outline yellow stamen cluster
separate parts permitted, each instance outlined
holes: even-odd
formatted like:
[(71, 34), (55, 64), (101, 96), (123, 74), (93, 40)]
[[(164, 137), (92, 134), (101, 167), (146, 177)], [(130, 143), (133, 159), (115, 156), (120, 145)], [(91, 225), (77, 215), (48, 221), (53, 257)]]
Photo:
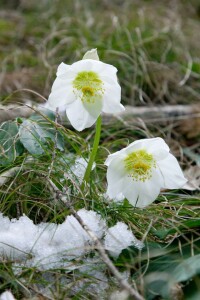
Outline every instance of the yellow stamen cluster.
[(73, 88), (75, 95), (81, 98), (82, 102), (93, 103), (94, 103), (96, 99), (98, 96), (102, 96), (104, 92), (102, 80), (99, 78), (98, 74), (92, 71), (81, 71), (83, 72), (79, 72), (73, 81)]
[(156, 162), (152, 154), (149, 154), (145, 149), (141, 149), (133, 152), (128, 155), (127, 156), (124, 160), (125, 168), (129, 175), (130, 176), (136, 181), (140, 181), (144, 182), (152, 177), (152, 168), (156, 168)]

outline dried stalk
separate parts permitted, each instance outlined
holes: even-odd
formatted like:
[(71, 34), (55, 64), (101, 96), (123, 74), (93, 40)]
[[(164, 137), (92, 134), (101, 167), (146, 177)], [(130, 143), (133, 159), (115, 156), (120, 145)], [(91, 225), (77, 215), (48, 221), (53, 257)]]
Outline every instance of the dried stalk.
[[(194, 105), (176, 105), (158, 106), (146, 107), (148, 106), (137, 107), (129, 106), (125, 106), (126, 110), (122, 112), (115, 115), (109, 114), (103, 114), (103, 124), (109, 124), (112, 120), (117, 119), (130, 122), (137, 121), (138, 118), (141, 118), (145, 120), (145, 122), (160, 122), (172, 120), (181, 120), (195, 118), (200, 118), (200, 104)], [(35, 112), (36, 106), (35, 109), (28, 106), (9, 105), (7, 106), (0, 106), (0, 123), (8, 120), (12, 120), (18, 117), (28, 117)], [(67, 122), (66, 125), (70, 125)]]
[(102, 259), (112, 273), (115, 277), (119, 283), (121, 287), (127, 291), (132, 297), (135, 297), (132, 299), (139, 300), (144, 300), (144, 298), (134, 289), (128, 283), (122, 276), (118, 270), (114, 265), (106, 253), (106, 252), (102, 244), (98, 238), (96, 236), (93, 231), (90, 230), (88, 226), (84, 223), (82, 219), (77, 213), (71, 205), (69, 207), (73, 215), (82, 227), (92, 239), (94, 243), (96, 249), (99, 253)]
[(33, 112), (32, 108), (31, 108), (27, 106), (11, 105), (5, 106), (1, 106), (0, 104), (0, 123), (10, 120), (14, 120), (15, 118), (20, 117), (28, 118)]
[(17, 174), (18, 173), (19, 173), (22, 168), (23, 167), (14, 167), (10, 169), (2, 173), (1, 172), (0, 179), (0, 187), (2, 186), (10, 180), (10, 178), (12, 178), (16, 176)]

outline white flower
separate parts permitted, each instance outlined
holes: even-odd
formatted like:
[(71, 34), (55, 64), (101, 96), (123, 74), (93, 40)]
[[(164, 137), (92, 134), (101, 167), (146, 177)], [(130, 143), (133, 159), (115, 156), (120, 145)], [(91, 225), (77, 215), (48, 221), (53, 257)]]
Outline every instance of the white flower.
[(96, 49), (94, 49), (87, 52), (84, 56), (82, 60), (76, 62), (71, 65), (67, 65), (63, 63), (60, 64), (57, 71), (57, 77), (52, 87), (52, 91), (49, 97), (47, 104), (48, 107), (54, 110), (58, 107), (61, 112), (65, 109), (68, 118), (72, 125), (76, 130), (80, 131), (93, 125), (97, 119), (101, 112), (110, 113), (117, 113), (124, 110), (124, 106), (120, 103), (121, 99), (121, 88), (116, 77), (117, 69), (113, 66), (99, 61)]
[(169, 148), (162, 138), (152, 138), (150, 139), (143, 139), (133, 142), (127, 147), (113, 154), (109, 155), (105, 163), (108, 167), (107, 172), (107, 176), (108, 186), (107, 193), (110, 198), (116, 198), (121, 193), (126, 197), (133, 206), (142, 208), (153, 202), (159, 194), (162, 188), (171, 189), (177, 189), (183, 186), (187, 182), (176, 159), (170, 152)]

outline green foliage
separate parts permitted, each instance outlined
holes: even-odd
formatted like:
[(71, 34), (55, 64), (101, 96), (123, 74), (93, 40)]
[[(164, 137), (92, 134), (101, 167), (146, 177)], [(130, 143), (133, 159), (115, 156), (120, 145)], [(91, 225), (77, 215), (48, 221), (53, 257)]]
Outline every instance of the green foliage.
[[(198, 254), (188, 258), (188, 248), (191, 248), (191, 244), (186, 246), (181, 244), (182, 248), (182, 253), (178, 253), (177, 245), (171, 246), (171, 252), (168, 254), (164, 251), (163, 255), (158, 257), (151, 260), (147, 271), (144, 277), (145, 286), (146, 290), (146, 295), (147, 299), (155, 299), (155, 295), (159, 295), (166, 299), (172, 299), (174, 293), (174, 297), (184, 293), (184, 289), (189, 287), (188, 286), (191, 282), (195, 283), (196, 279), (199, 278), (196, 283), (197, 283), (200, 278), (199, 258)], [(189, 299), (196, 294), (200, 295), (200, 292), (198, 284), (195, 284), (193, 288), (190, 292), (190, 296), (187, 296), (183, 299)], [(194, 251), (199, 253), (199, 241), (195, 243), (198, 250)], [(150, 251), (151, 254), (151, 248)]]
[(31, 155), (40, 155), (45, 153), (45, 149), (49, 149), (51, 142), (56, 145), (57, 148), (62, 151), (64, 150), (64, 143), (62, 135), (57, 131), (56, 127), (50, 125), (55, 119), (55, 115), (49, 111), (45, 110), (46, 115), (45, 116), (34, 114), (28, 119), (18, 119), (19, 124), (15, 121), (11, 121), (5, 122), (1, 125), (0, 130), (0, 138), (2, 142), (1, 148), (0, 159), (0, 165), (5, 166), (10, 164), (14, 162), (17, 156), (21, 155), (24, 151), (24, 147)]
[(177, 282), (183, 282), (188, 280), (196, 276), (196, 275), (200, 275), (200, 254), (196, 254), (198, 255), (195, 255), (186, 259), (178, 265), (175, 269), (173, 273), (173, 276)]
[[(143, 273), (143, 288), (145, 291), (145, 299), (150, 300), (156, 299), (160, 296), (163, 299), (169, 300), (174, 299), (182, 299), (184, 293), (185, 297), (183, 298), (187, 300), (192, 299), (198, 299), (200, 292), (199, 288), (200, 270), (199, 261), (200, 241), (199, 237), (194, 239), (194, 243), (193, 247), (190, 243), (192, 236), (188, 233), (187, 239), (183, 237), (176, 239), (170, 244), (154, 242), (147, 242), (145, 247), (139, 255), (135, 248), (130, 247), (129, 249), (123, 251), (116, 263), (120, 266), (129, 265), (132, 271), (133, 280), (139, 280), (139, 275)], [(193, 289), (188, 289), (190, 285)]]
[[(39, 115), (34, 115), (27, 120), (23, 120), (21, 126), (20, 124), (19, 132), (19, 136), (20, 140), (23, 145), (28, 151), (31, 154), (36, 155), (40, 155), (45, 153), (45, 148), (46, 150), (49, 146), (49, 141), (56, 142), (56, 147), (61, 150), (64, 150), (64, 146), (63, 139), (59, 132), (57, 132), (55, 127), (50, 126), (51, 124), (48, 120)], [(55, 119), (55, 115), (51, 116), (52, 120)]]
[(18, 133), (19, 128), (17, 122), (15, 121), (10, 121), (3, 123), (0, 127), (0, 139), (1, 143), (0, 148), (0, 166), (4, 166), (12, 164), (15, 160), (17, 156), (21, 155), (23, 151), (23, 147), (19, 140)]
[[(89, 157), (89, 151), (93, 138), (93, 130), (89, 138), (86, 142), (89, 130), (79, 135), (55, 123), (55, 115), (48, 111), (44, 111), (40, 114), (34, 114), (28, 119), (18, 119), (18, 123), (10, 122), (17, 125), (14, 132), (11, 125), (6, 132), (14, 142), (19, 135), (18, 128), (26, 130), (25, 125), (30, 124), (28, 139), (23, 144), (25, 148), (22, 156), (15, 160), (15, 165), (21, 165), (19, 172), (2, 186), (0, 196), (0, 211), (12, 218), (25, 214), (37, 223), (44, 222), (54, 222), (61, 223), (69, 212), (67, 208), (54, 194), (48, 180), (54, 183), (61, 192), (66, 188), (70, 191), (70, 199), (77, 209), (83, 207), (97, 211), (106, 219), (109, 227), (120, 221), (127, 223), (140, 240), (146, 235), (145, 247), (141, 252), (134, 248), (124, 250), (121, 255), (114, 263), (122, 271), (129, 270), (139, 289), (144, 290), (146, 299), (154, 300), (159, 296), (165, 299), (173, 299), (172, 294), (183, 293), (188, 296), (187, 300), (198, 295), (199, 263), (200, 240), (198, 235), (199, 221), (198, 207), (199, 201), (198, 197), (177, 193), (165, 193), (158, 198), (156, 203), (145, 209), (137, 209), (133, 207), (126, 201), (120, 204), (110, 203), (106, 200), (103, 194), (106, 188), (105, 169), (103, 164), (110, 148), (112, 152), (119, 150), (122, 146), (126, 146), (128, 141), (145, 136), (144, 131), (132, 128), (128, 130), (119, 123), (115, 123), (115, 127), (103, 126), (103, 133), (101, 137), (101, 145), (98, 150), (97, 157), (97, 165), (90, 179), (90, 187), (85, 195), (80, 193), (80, 183), (70, 170), (77, 156)], [(69, 294), (69, 290), (62, 286), (61, 281), (57, 281), (64, 296)], [(31, 285), (35, 282), (35, 270), (27, 270), (32, 278)], [(8, 285), (17, 294), (22, 292), (18, 286)], [(76, 272), (73, 274), (78, 282), (82, 275)], [(43, 151), (38, 153), (35, 145), (39, 145)], [(59, 137), (63, 143), (58, 147)], [(61, 271), (57, 270), (56, 276), (60, 276)], [(78, 299), (82, 298), (81, 293), (77, 295)], [(140, 281), (142, 273), (143, 287)], [(25, 279), (25, 272), (20, 277)], [(192, 291), (187, 287), (192, 285)], [(12, 135), (8, 134), (11, 129)], [(10, 167), (13, 165), (14, 157)]]
[(162, 240), (167, 238), (167, 236), (178, 232), (182, 232), (183, 233), (189, 229), (187, 228), (200, 228), (200, 218), (194, 219), (190, 218), (189, 220), (185, 220), (183, 219), (181, 223), (180, 222), (176, 228), (164, 229), (156, 230), (152, 230), (155, 235), (156, 236)]
[[(187, 158), (181, 159), (184, 167), (199, 162), (199, 155), (192, 147), (200, 141), (184, 141), (188, 146), (181, 148), (182, 137), (175, 130), (175, 122), (167, 124), (166, 128), (156, 125), (146, 124), (140, 119), (128, 127), (121, 120), (115, 121), (108, 126), (104, 126), (96, 159), (96, 167), (90, 177), (89, 187), (85, 193), (81, 193), (78, 178), (69, 170), (78, 156), (88, 159), (92, 145), (94, 130), (90, 128), (79, 135), (72, 131), (57, 124), (55, 115), (48, 111), (32, 115), (29, 119), (19, 119), (0, 124), (0, 178), (7, 171), (18, 168), (0, 188), (0, 211), (11, 218), (27, 214), (35, 223), (48, 222), (61, 223), (70, 212), (62, 201), (52, 191), (49, 180), (61, 191), (68, 191), (69, 199), (77, 209), (83, 207), (97, 211), (111, 227), (119, 221), (127, 223), (137, 237), (145, 240), (145, 247), (141, 252), (134, 248), (126, 249), (114, 263), (121, 271), (130, 271), (131, 278), (147, 300), (166, 299), (174, 299), (199, 300), (200, 296), (200, 249), (199, 230), (200, 224), (199, 191), (188, 192), (178, 191), (171, 193), (164, 191), (152, 205), (143, 210), (134, 208), (126, 201), (117, 204), (108, 201), (104, 195), (106, 186), (104, 162), (108, 154), (120, 150), (134, 140), (151, 136), (162, 136), (170, 141), (175, 152), (182, 158), (182, 152)], [(88, 49), (97, 47), (101, 61), (117, 66), (119, 80), (122, 86), (122, 100), (124, 104), (143, 105), (190, 103), (199, 103), (200, 88), (199, 81), (200, 74), (198, 32), (199, 34), (199, 19), (195, 12), (199, 5), (198, 1), (177, 1), (176, 11), (172, 9), (168, 2), (148, 1), (74, 1), (42, 1), (39, 6), (35, 1), (21, 1), (17, 10), (1, 14), (0, 29), (0, 55), (2, 74), (1, 98), (7, 98), (15, 89), (26, 87), (34, 90), (48, 97), (58, 64), (62, 61), (69, 64), (81, 58)], [(51, 290), (54, 299), (66, 299), (70, 296), (74, 299), (96, 299), (93, 291), (87, 294), (85, 289), (72, 296), (72, 285), (82, 280), (85, 276), (79, 272), (78, 261), (73, 262), (73, 270), (51, 270), (47, 272), (41, 272), (36, 269), (24, 268), (21, 273), (14, 273), (12, 262), (3, 258), (0, 267), (0, 292), (11, 289), (17, 299), (28, 298), (37, 295), (41, 296), (45, 288)], [(16, 102), (28, 98), (15, 95), (12, 100)], [(39, 101), (38, 96), (28, 95), (31, 100)], [(71, 283), (67, 286), (63, 284), (63, 277)], [(110, 280), (110, 286), (116, 288), (114, 280)], [(179, 83), (189, 74), (183, 85)], [(40, 291), (36, 289), (36, 285), (43, 286)], [(89, 278), (92, 283), (94, 278)]]

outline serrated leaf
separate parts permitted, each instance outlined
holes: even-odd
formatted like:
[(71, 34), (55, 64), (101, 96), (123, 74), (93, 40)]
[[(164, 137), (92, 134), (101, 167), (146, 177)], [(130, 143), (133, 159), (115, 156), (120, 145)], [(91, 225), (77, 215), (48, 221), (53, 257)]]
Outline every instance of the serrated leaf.
[(23, 147), (19, 140), (18, 135), (19, 128), (18, 127), (17, 123), (14, 121), (8, 121), (3, 123), (0, 127), (0, 142), (1, 140), (0, 148), (0, 165), (4, 166), (13, 163), (17, 156), (21, 154), (23, 151)]

